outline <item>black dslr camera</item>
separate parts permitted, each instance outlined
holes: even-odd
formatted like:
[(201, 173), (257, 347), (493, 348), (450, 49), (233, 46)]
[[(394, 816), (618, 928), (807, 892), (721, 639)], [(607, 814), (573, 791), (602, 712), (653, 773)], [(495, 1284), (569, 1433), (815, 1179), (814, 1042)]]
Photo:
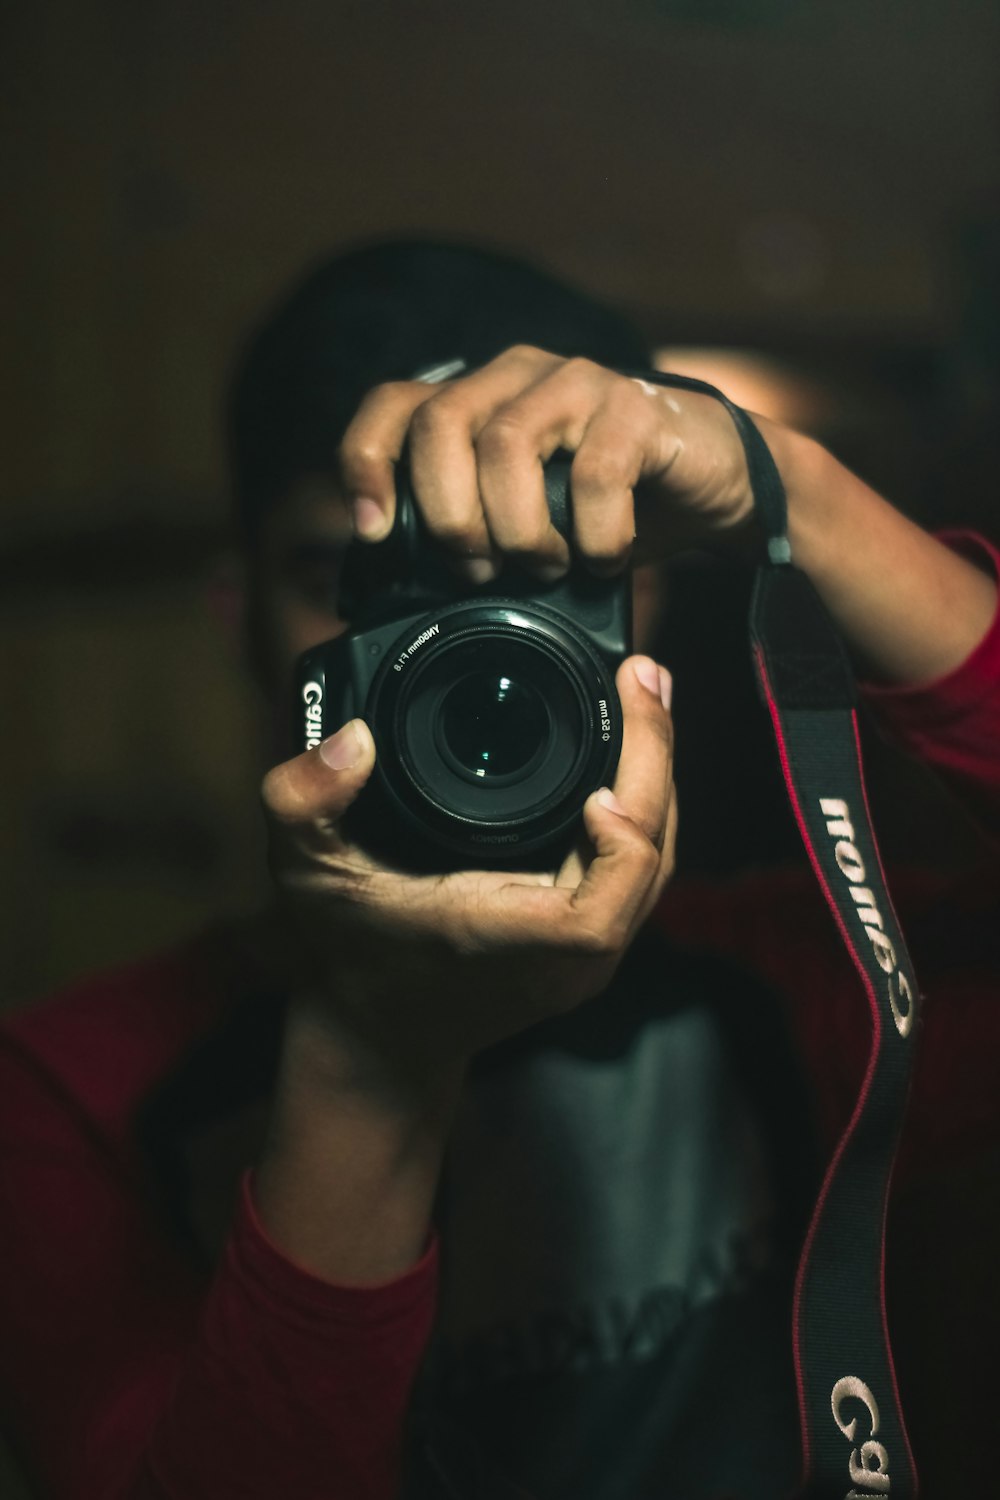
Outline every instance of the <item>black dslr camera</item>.
[[(401, 469), (393, 531), (382, 543), (351, 543), (345, 561), (338, 608), (351, 625), (346, 634), (305, 654), (297, 664), (295, 748), (310, 749), (352, 717), (363, 716), (374, 737), (378, 761), (372, 778), (344, 824), (350, 838), (390, 864), (416, 870), (555, 866), (572, 844), (586, 796), (613, 777), (621, 748), (621, 710), (613, 675), (632, 643), (630, 575), (601, 580), (575, 563), (557, 584), (543, 585), (507, 560), (498, 579), (479, 588), (458, 581), (440, 549), (427, 532)], [(545, 466), (546, 494), (555, 527), (570, 537), (569, 459), (561, 454)]]

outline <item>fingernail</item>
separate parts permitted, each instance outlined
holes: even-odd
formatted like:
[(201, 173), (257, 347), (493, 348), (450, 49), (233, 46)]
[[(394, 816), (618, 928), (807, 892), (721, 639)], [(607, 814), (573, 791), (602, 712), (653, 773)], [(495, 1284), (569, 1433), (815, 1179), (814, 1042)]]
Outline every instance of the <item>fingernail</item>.
[(594, 794), (595, 800), (620, 816), (627, 816), (626, 811), (611, 789), (607, 787), (601, 787)]
[(355, 721), (352, 720), (332, 736), (323, 741), (319, 747), (319, 756), (330, 768), (338, 771), (350, 768), (361, 758), (364, 746)]
[(366, 497), (356, 497), (352, 503), (353, 517), (355, 530), (358, 535), (368, 540), (378, 540), (387, 534), (388, 528), (383, 510), (373, 499)]
[(669, 710), (671, 706), (672, 696), (672, 679), (671, 674), (662, 666), (658, 666), (659, 684), (659, 691), (662, 704), (665, 710)]
[(652, 694), (657, 697), (661, 697), (661, 686), (659, 670), (655, 662), (645, 657), (639, 657), (634, 660), (633, 665), (634, 674), (641, 685)]
[(564, 578), (568, 569), (568, 565), (560, 563), (546, 563), (538, 566), (535, 571), (536, 576), (541, 583), (548, 584), (554, 583)]
[(489, 558), (473, 558), (463, 561), (463, 570), (469, 581), (476, 585), (483, 585), (496, 577), (496, 568)]

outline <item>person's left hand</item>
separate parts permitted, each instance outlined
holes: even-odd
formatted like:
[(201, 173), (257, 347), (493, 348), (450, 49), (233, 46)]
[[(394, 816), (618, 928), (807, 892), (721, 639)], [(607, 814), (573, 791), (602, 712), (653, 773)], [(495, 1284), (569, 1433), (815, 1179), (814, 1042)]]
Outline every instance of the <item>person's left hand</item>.
[(449, 549), (471, 582), (486, 583), (507, 554), (543, 578), (557, 577), (569, 564), (569, 547), (550, 522), (541, 465), (559, 448), (572, 452), (571, 486), (575, 550), (596, 573), (615, 573), (631, 559), (638, 508), (643, 559), (653, 561), (686, 546), (744, 546), (753, 532), (752, 500), (742, 445), (728, 411), (712, 397), (623, 376), (582, 358), (568, 359), (518, 345), (469, 375), (438, 386), (412, 381), (380, 385), (366, 397), (344, 436), (339, 455), (341, 480), (360, 536), (375, 541), (388, 534), (395, 508), (395, 465), (406, 447), (415, 496), (431, 532)]
[(311, 958), (315, 976), (306, 1004), (315, 1045), (325, 1034), (339, 1058), (353, 1057), (376, 1079), (463, 1066), (474, 1053), (545, 1018), (565, 1013), (604, 989), (634, 936), (656, 905), (672, 872), (676, 825), (668, 674), (648, 657), (624, 660), (615, 677), (623, 715), (622, 750), (612, 787), (595, 792), (583, 806), (581, 840), (554, 871), (462, 871), (420, 876), (385, 867), (345, 838), (340, 821), (371, 775), (376, 752), (370, 733), (359, 720), (323, 744), (271, 769), (262, 786), (272, 872)]

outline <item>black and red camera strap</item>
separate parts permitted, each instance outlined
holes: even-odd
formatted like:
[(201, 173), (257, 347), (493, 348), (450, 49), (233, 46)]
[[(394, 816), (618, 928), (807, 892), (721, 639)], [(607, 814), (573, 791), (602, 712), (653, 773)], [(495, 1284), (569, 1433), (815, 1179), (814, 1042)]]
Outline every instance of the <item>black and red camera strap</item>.
[(916, 1497), (918, 1484), (894, 1372), (885, 1308), (885, 1220), (891, 1176), (909, 1087), (918, 1003), (917, 982), (888, 890), (867, 803), (858, 731), (855, 681), (843, 644), (812, 583), (794, 564), (787, 534), (787, 502), (781, 477), (760, 431), (749, 416), (713, 387), (687, 377), (645, 374), (641, 378), (710, 395), (726, 405), (744, 445), (758, 521), (767, 541), (767, 559), (758, 570), (751, 608), (750, 635), (757, 680), (772, 721), (786, 789), (812, 868), (857, 972), (867, 1002), (868, 1056), (860, 1093), (824, 1176), (799, 1261), (793, 1303), (793, 1344), (803, 1455), (803, 1497), (855, 1500), (870, 1496)]

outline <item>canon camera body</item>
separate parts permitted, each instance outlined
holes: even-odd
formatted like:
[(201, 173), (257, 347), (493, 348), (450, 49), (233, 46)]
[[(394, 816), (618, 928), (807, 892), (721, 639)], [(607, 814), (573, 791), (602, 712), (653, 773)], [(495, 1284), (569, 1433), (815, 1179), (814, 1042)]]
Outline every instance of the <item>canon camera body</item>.
[[(621, 708), (614, 682), (616, 668), (631, 649), (631, 577), (597, 578), (575, 561), (561, 581), (545, 585), (507, 560), (498, 579), (480, 588), (461, 582), (424, 526), (401, 468), (394, 529), (382, 543), (352, 543), (345, 558), (338, 609), (351, 625), (345, 634), (302, 655), (297, 668), (294, 735), (297, 749), (311, 749), (353, 717), (362, 717), (371, 729), (377, 750), (376, 770), (344, 824), (351, 839), (398, 867), (422, 870), (497, 867), (543, 868), (558, 863), (579, 830), (581, 807), (589, 794), (614, 776), (621, 746)], [(560, 455), (545, 466), (546, 492), (553, 523), (570, 537), (569, 460)]]

